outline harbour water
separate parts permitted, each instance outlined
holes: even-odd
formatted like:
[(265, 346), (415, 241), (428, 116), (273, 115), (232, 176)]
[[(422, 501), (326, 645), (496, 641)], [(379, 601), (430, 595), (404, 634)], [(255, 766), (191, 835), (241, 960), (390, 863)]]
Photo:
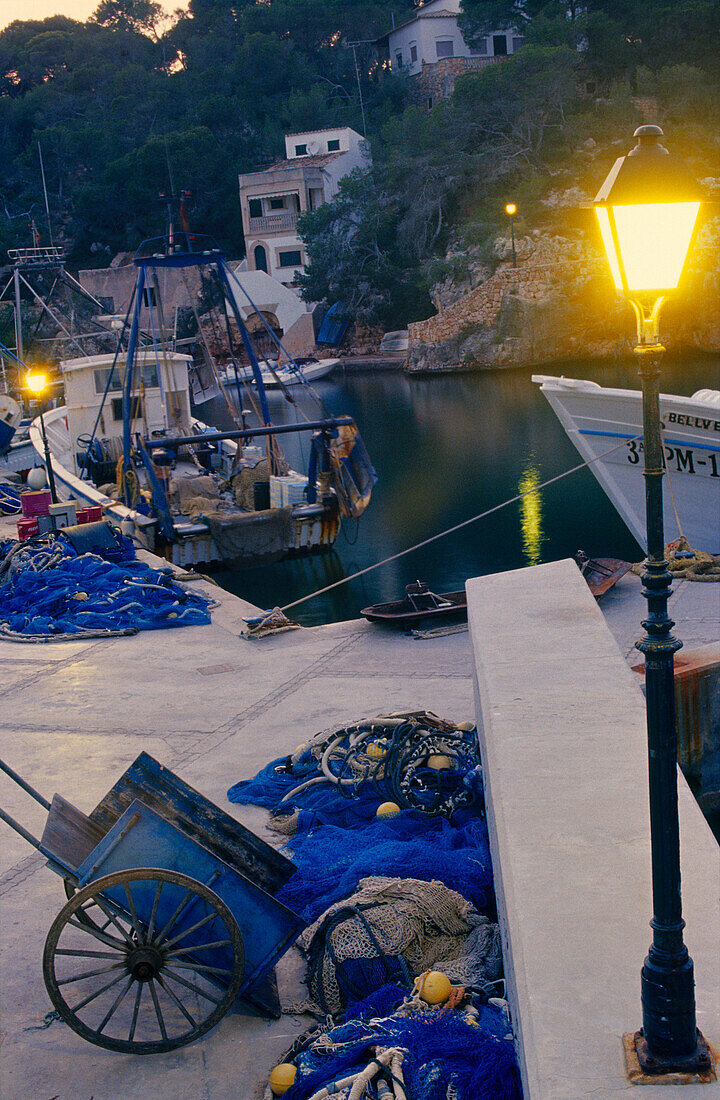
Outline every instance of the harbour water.
[[(217, 580), (226, 589), (262, 607), (282, 606), (405, 549), (539, 485), (581, 461), (531, 376), (533, 370), (519, 368), (503, 371), (410, 377), (400, 373), (337, 373), (312, 387), (329, 413), (354, 416), (379, 476), (370, 506), (360, 521), (345, 520), (333, 551), (313, 557), (218, 573)], [(291, 616), (306, 626), (354, 618), (362, 606), (402, 596), (406, 584), (420, 578), (436, 592), (461, 589), (467, 578), (570, 557), (580, 548), (590, 555), (640, 560), (641, 551), (587, 468), (466, 527), (293, 609)], [(661, 387), (664, 392), (690, 395), (699, 388), (719, 385), (720, 367), (717, 357), (693, 357), (681, 361), (667, 358)], [(543, 368), (541, 373), (589, 378), (603, 385), (640, 389), (634, 363), (603, 364), (580, 362)], [(273, 421), (281, 424), (318, 416), (319, 408), (310, 391), (294, 386), (295, 407), (273, 390), (268, 394)], [(285, 455), (297, 469), (307, 469), (308, 435), (283, 440)], [(217, 398), (197, 410), (202, 419), (221, 427), (232, 427), (225, 403)]]

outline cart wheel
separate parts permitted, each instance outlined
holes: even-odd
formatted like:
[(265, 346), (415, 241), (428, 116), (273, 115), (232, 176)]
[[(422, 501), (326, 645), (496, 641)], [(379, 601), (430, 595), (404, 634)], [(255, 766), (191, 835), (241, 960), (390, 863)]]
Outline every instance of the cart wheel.
[[(97, 923), (88, 916), (82, 908), (76, 914), (77, 918), (81, 923), (90, 924), (95, 928), (103, 930), (108, 926), (108, 919), (103, 915), (102, 923)], [(63, 881), (65, 895), (68, 900), (74, 897), (78, 891), (77, 885), (70, 879), (66, 877)]]
[(244, 973), (244, 952), (241, 932), (229, 908), (210, 888), (186, 875), (169, 870), (140, 868), (118, 872), (96, 880), (73, 895), (53, 922), (46, 940), (43, 961), (44, 980), (52, 1002), (62, 1018), (77, 1033), (95, 1045), (140, 1055), (172, 1050), (192, 1042), (214, 1027), (232, 1006), (241, 986)]

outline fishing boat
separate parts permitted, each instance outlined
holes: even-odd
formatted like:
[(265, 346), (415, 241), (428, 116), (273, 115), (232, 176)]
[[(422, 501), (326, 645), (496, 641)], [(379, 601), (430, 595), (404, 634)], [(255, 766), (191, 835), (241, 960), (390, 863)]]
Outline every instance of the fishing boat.
[(444, 621), (449, 620), (462, 620), (467, 618), (467, 598), (464, 590), (439, 594), (432, 593), (425, 582), (417, 581), (406, 587), (405, 599), (372, 605), (361, 610), (360, 614), (371, 622), (383, 623), (403, 628), (409, 628), (429, 619)]
[[(276, 361), (258, 360), (265, 389), (279, 388), (313, 382), (330, 375), (340, 361), (337, 357), (320, 360), (313, 358), (299, 358), (280, 364)], [(230, 366), (219, 370), (220, 380), (226, 385), (233, 385), (240, 381), (251, 381), (253, 378), (252, 367), (237, 367), (237, 375), (234, 367)]]
[[(644, 478), (642, 400), (641, 391), (604, 387), (592, 381), (534, 374), (532, 379), (550, 404), (566, 432), (641, 547), (646, 551), (645, 482)], [(684, 536), (692, 548), (714, 554), (720, 552), (720, 390), (701, 388), (690, 397), (660, 394), (660, 402), (666, 474), (664, 498), (664, 529), (666, 541)]]
[[(335, 542), (343, 516), (359, 516), (368, 504), (376, 477), (352, 417), (326, 416), (300, 424), (272, 425), (260, 368), (229, 286), (233, 275), (215, 244), (194, 235), (191, 250), (165, 240), (145, 242), (134, 259), (138, 274), (127, 350), (61, 362), (66, 404), (43, 414), (58, 496), (84, 504), (101, 504), (104, 515), (143, 546), (184, 567), (263, 562), (327, 549)], [(154, 294), (143, 295), (146, 287), (157, 288), (157, 268), (204, 266), (217, 281), (241, 335), (252, 366), (257, 426), (250, 426), (238, 406), (234, 413), (238, 429), (219, 431), (197, 419), (191, 412), (189, 371), (193, 357), (170, 349), (163, 339), (153, 346), (139, 347), (141, 309), (161, 309)], [(302, 431), (311, 433), (308, 469), (304, 474), (290, 468), (280, 451), (281, 436)], [(39, 460), (45, 455), (40, 418), (30, 426), (30, 439)], [(145, 328), (163, 335), (162, 312)]]

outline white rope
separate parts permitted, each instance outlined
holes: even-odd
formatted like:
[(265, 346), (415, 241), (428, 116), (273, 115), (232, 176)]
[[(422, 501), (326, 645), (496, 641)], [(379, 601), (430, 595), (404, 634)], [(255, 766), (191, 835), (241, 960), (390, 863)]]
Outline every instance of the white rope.
[(329, 591), (428, 545), (437, 540), (455, 532), (490, 515), (527, 496), (537, 492), (574, 473), (597, 462), (631, 442), (639, 439), (643, 436), (639, 434), (631, 439), (626, 440), (595, 457), (580, 464), (491, 508), (429, 538), (352, 574), (283, 606), (280, 610), (284, 612)]

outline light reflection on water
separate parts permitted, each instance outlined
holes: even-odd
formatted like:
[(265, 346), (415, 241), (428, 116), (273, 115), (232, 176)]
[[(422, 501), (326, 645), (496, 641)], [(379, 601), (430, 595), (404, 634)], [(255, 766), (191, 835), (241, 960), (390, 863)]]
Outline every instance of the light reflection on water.
[(523, 551), (528, 565), (536, 565), (542, 562), (541, 549), (543, 541), (542, 522), (542, 495), (537, 490), (541, 482), (539, 470), (535, 465), (529, 464), (525, 470), (518, 484), (518, 492), (524, 494), (519, 502), (521, 513), (521, 526)]
[[(314, 386), (329, 412), (355, 417), (380, 479), (361, 521), (345, 521), (333, 550), (328, 553), (264, 566), (219, 572), (215, 577), (223, 587), (262, 607), (281, 606), (364, 568), (486, 510), (578, 464), (580, 458), (526, 368), (503, 371), (411, 377), (398, 373), (338, 373)], [(448, 536), (298, 607), (291, 616), (307, 625), (356, 617), (361, 606), (401, 597), (407, 584), (420, 577), (436, 591), (460, 589), (467, 578), (573, 556), (580, 547), (591, 556), (608, 556), (638, 560), (640, 550), (591, 474), (584, 469)], [(666, 364), (662, 382), (664, 392), (689, 394), (704, 386), (717, 387), (718, 360), (707, 357)], [(603, 385), (640, 389), (633, 363), (605, 365), (580, 363), (542, 371), (596, 380)], [(309, 394), (294, 386), (295, 408), (272, 390), (267, 394), (274, 422), (291, 423), (323, 414)], [(307, 469), (308, 436), (285, 437), (281, 445), (293, 467)], [(225, 404), (217, 399), (198, 409), (198, 416), (220, 427), (233, 427)]]

